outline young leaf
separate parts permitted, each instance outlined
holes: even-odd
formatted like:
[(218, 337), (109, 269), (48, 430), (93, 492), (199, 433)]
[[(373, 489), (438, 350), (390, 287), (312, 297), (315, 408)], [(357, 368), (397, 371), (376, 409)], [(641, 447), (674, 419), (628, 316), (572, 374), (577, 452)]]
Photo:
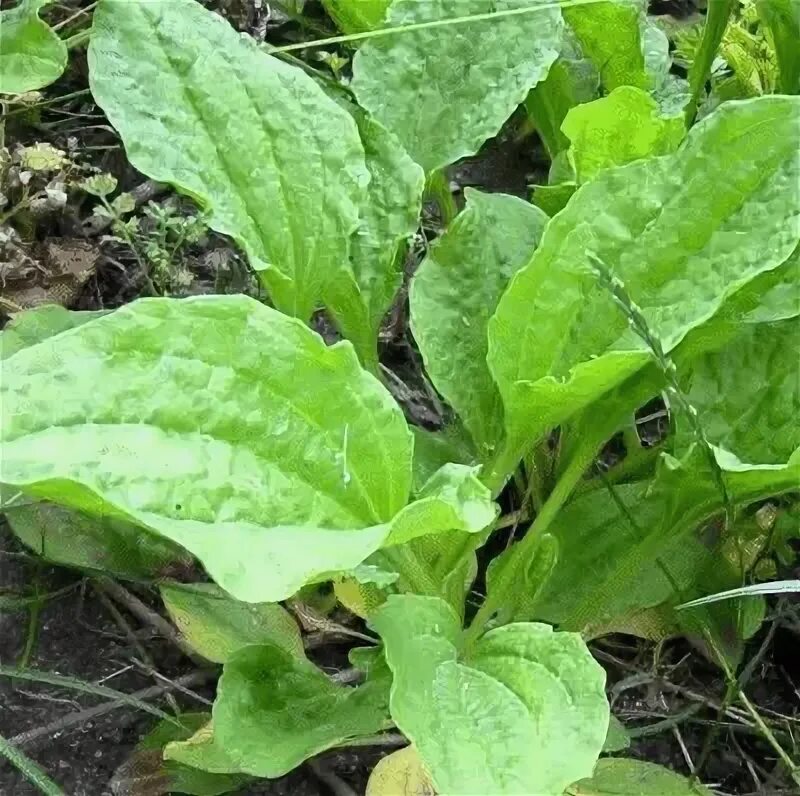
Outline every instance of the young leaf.
[(612, 714), (609, 721), (609, 726), (603, 748), (603, 753), (609, 753), (621, 751), (630, 747), (631, 743), (631, 738), (623, 723), (617, 717)]
[(333, 307), (341, 326), (359, 325), (362, 308), (349, 264), (350, 238), (359, 225), (359, 211), (369, 179), (360, 138), (354, 119), (301, 70), (262, 52), (252, 40), (239, 34), (228, 23), (193, 0), (156, 0), (149, 2), (102, 0), (96, 11), (89, 52), (90, 82), (93, 95), (123, 139), (130, 163), (150, 177), (168, 183), (197, 200), (207, 210), (209, 227), (233, 238), (245, 250), (251, 264), (265, 281), (276, 307), (306, 321), (320, 299), (325, 299), (331, 285), (349, 284), (357, 306)]
[(599, 760), (591, 777), (573, 784), (565, 791), (565, 796), (710, 796), (710, 791), (698, 783), (693, 782), (661, 766), (643, 761), (617, 758)]
[(582, 103), (591, 101), (597, 96), (599, 85), (599, 73), (593, 63), (584, 56), (571, 30), (567, 28), (564, 32), (564, 39), (559, 57), (551, 67), (546, 79), (532, 89), (525, 101), (525, 108), (537, 131), (551, 159), (570, 144), (560, 127), (569, 110)]
[(171, 618), (193, 649), (208, 660), (224, 663), (237, 651), (246, 645), (273, 644), (300, 658), (305, 654), (298, 626), (294, 619), (281, 605), (274, 603), (251, 604), (231, 599), (220, 589), (212, 584), (161, 584), (160, 593)]
[(368, 781), (365, 796), (436, 796), (429, 776), (422, 763), (416, 750), (413, 746), (409, 746), (392, 753), (381, 759), (374, 768)]
[(68, 56), (66, 45), (49, 25), (39, 18), (39, 10), (51, 0), (23, 0), (13, 8), (0, 10), (0, 93), (20, 94), (45, 87), (60, 77), (66, 67)]
[[(360, 105), (398, 137), (412, 158), (430, 173), (478, 150), (484, 141), (495, 134), (532, 87), (544, 78), (558, 54), (562, 23), (559, 10), (546, 3), (542, 9), (524, 15), (408, 31), (401, 34), (372, 39), (363, 44), (354, 58), (352, 88)], [(540, 0), (395, 0), (389, 8), (385, 26), (392, 27), (534, 5)]]
[(314, 665), (275, 646), (248, 646), (234, 654), (225, 665), (213, 711), (213, 736), (239, 771), (260, 777), (278, 777), (290, 771), (306, 759), (320, 752), (358, 737), (378, 732), (388, 727), (388, 681), (384, 678), (375, 678), (356, 688), (337, 685)]
[(798, 179), (800, 160), (794, 141), (800, 101), (787, 97), (764, 97), (725, 105), (694, 127), (677, 153), (607, 170), (580, 188), (563, 211), (551, 220), (530, 264), (516, 274), (489, 324), (489, 365), (503, 397), (508, 441), (488, 480), (497, 484), (514, 466), (529, 443), (642, 368), (651, 358), (603, 287), (598, 286), (586, 251), (593, 252), (609, 264), (643, 312), (668, 353), (692, 330), (714, 315), (726, 299), (759, 274), (776, 268), (788, 258), (798, 241), (794, 226), (800, 197), (785, 187)]
[(780, 72), (780, 89), (782, 93), (793, 94), (800, 92), (800, 4), (795, 0), (756, 0), (756, 8), (759, 16), (769, 30), (769, 34), (773, 42)]
[(392, 1), (390, 0), (322, 0), (325, 10), (334, 21), (339, 29), (348, 34), (372, 30), (380, 26)]
[(168, 742), (164, 749), (163, 756), (164, 760), (181, 766), (185, 769), (224, 775), (237, 774), (239, 770), (239, 766), (227, 752), (223, 749), (214, 733), (213, 721), (209, 720), (190, 737), (185, 740), (177, 740)]
[(408, 595), (392, 595), (369, 622), (382, 635), (387, 660), (393, 674), (390, 705), (393, 720), (413, 742), (438, 791), (445, 793), (537, 794), (560, 796), (568, 784), (590, 773), (603, 746), (610, 713), (604, 692), (605, 675), (577, 634), (554, 633), (548, 625), (515, 623), (488, 632), (469, 652), (460, 651), (461, 623), (454, 611), (441, 599)]
[(677, 148), (686, 132), (682, 118), (665, 118), (661, 116), (658, 104), (643, 90), (630, 86), (623, 86), (614, 90), (606, 97), (582, 104), (569, 111), (562, 126), (562, 130), (571, 143), (569, 154), (579, 184), (588, 181), (605, 168), (624, 164), (643, 158), (671, 153)]
[(482, 459), (487, 459), (503, 436), (502, 402), (486, 363), (488, 322), (511, 277), (529, 260), (538, 243), (547, 220), (543, 212), (520, 199), (502, 194), (484, 194), (467, 188), (466, 207), (432, 248), (415, 275), (409, 293), (412, 331), (434, 385), (453, 407), (470, 433)]
[(240, 600), (271, 603), (289, 596), (309, 580), (338, 570), (351, 570), (384, 544), (402, 544), (422, 534), (452, 530), (478, 532), (493, 520), (496, 510), (470, 467), (454, 465), (443, 469), (414, 503), (407, 505), (411, 482), (412, 438), (401, 411), (381, 384), (360, 368), (349, 343), (329, 347), (303, 324), (243, 296), (213, 296), (181, 300), (145, 299), (18, 352), (3, 363), (3, 454), (0, 480), (32, 495), (92, 514), (129, 519), (165, 536), (195, 554), (221, 586)]
[[(699, 420), (711, 443), (722, 449), (720, 461), (725, 467), (741, 468), (743, 463), (758, 465), (783, 465), (800, 445), (800, 380), (798, 376), (798, 354), (800, 350), (800, 316), (776, 323), (744, 323), (732, 341), (719, 350), (697, 358), (682, 373), (683, 389), (690, 403), (699, 414)], [(686, 418), (679, 414), (676, 418), (676, 448), (684, 451), (695, 440)], [(796, 301), (796, 313), (800, 315), (800, 301)], [(731, 462), (725, 454), (734, 454)]]
[(602, 84), (608, 92), (622, 85), (629, 85), (647, 89), (651, 87), (651, 80), (646, 71), (641, 38), (641, 27), (644, 5), (640, 0), (608, 0), (608, 2), (580, 4), (563, 7), (564, 17), (576, 36), (586, 57), (592, 60), (599, 70)]

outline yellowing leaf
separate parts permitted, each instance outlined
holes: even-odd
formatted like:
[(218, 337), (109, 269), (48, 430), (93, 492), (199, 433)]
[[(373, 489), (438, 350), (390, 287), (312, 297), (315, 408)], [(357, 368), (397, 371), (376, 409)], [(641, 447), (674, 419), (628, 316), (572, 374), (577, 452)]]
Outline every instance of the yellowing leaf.
[(422, 763), (416, 750), (413, 746), (409, 746), (392, 753), (381, 759), (372, 771), (368, 782), (365, 796), (435, 796), (435, 791), (429, 776)]
[(213, 584), (161, 584), (160, 593), (172, 620), (191, 646), (201, 655), (211, 661), (223, 663), (240, 648), (254, 644), (272, 643), (298, 656), (304, 656), (303, 645), (298, 627), (294, 619), (281, 605), (274, 603), (244, 603), (231, 598)]

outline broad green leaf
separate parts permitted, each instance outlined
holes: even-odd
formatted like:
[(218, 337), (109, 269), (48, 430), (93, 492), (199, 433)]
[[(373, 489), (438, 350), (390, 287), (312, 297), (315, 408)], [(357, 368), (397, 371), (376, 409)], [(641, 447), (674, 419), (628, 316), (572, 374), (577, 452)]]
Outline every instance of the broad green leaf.
[(390, 0), (322, 0), (325, 10), (334, 21), (339, 29), (346, 33), (357, 33), (374, 29), (380, 26), (392, 1)]
[(503, 434), (502, 402), (486, 363), (488, 322), (512, 276), (528, 262), (541, 237), (547, 218), (541, 210), (518, 198), (502, 194), (485, 194), (467, 188), (465, 208), (432, 248), (414, 276), (409, 293), (412, 330), (433, 384), (454, 408), (470, 433), (482, 460), (489, 458)]
[(161, 584), (160, 593), (171, 618), (191, 647), (208, 660), (223, 663), (241, 648), (248, 645), (273, 644), (297, 656), (304, 656), (303, 644), (296, 621), (282, 606), (276, 603), (246, 603), (231, 599), (220, 589), (212, 584)]
[(121, 136), (131, 164), (152, 178), (169, 183), (195, 199), (207, 210), (209, 227), (236, 240), (266, 284), (276, 307), (305, 321), (334, 284), (340, 294), (345, 281), (352, 306), (331, 306), (345, 334), (360, 329), (362, 308), (349, 264), (350, 238), (359, 226), (359, 212), (369, 179), (358, 129), (351, 116), (302, 71), (260, 51), (253, 40), (236, 32), (226, 21), (193, 0), (156, 0), (149, 2), (102, 0), (95, 14), (89, 53), (90, 83), (93, 95)]
[[(671, 354), (680, 375), (688, 372), (694, 360), (724, 347), (738, 335), (742, 324), (769, 323), (796, 317), (800, 312), (800, 247), (778, 268), (759, 275), (728, 298), (714, 317), (702, 325), (691, 330)], [(635, 411), (665, 388), (664, 374), (652, 363), (577, 414), (562, 430), (561, 447), (562, 469), (578, 449), (586, 449), (592, 458), (608, 440), (632, 418)]]
[(15, 8), (0, 10), (0, 93), (20, 94), (45, 87), (60, 77), (67, 65), (68, 54), (66, 45), (51, 27), (39, 18), (39, 11), (50, 0), (22, 0)]
[(429, 776), (422, 763), (416, 750), (413, 746), (409, 746), (392, 753), (381, 759), (374, 768), (368, 781), (365, 796), (436, 796)]
[(525, 101), (525, 108), (537, 131), (551, 159), (570, 144), (560, 127), (569, 110), (582, 103), (591, 101), (597, 96), (599, 88), (599, 73), (593, 63), (585, 58), (570, 29), (566, 27), (559, 57), (552, 65), (546, 79), (532, 89)]
[(561, 128), (571, 143), (569, 154), (579, 183), (587, 182), (605, 168), (621, 165), (643, 158), (671, 153), (677, 148), (686, 132), (682, 118), (665, 118), (661, 116), (658, 104), (647, 92), (631, 86), (620, 86), (605, 97), (574, 107), (567, 115)]
[(384, 544), (402, 544), (420, 535), (448, 530), (478, 532), (494, 519), (495, 508), (472, 468), (452, 464), (435, 475), (417, 501), (407, 505), (411, 484), (412, 437), (398, 406), (378, 381), (361, 369), (348, 342), (329, 347), (303, 324), (241, 295), (182, 299), (145, 299), (18, 352), (3, 363), (3, 455), (0, 482), (88, 514), (123, 518), (155, 531), (195, 554), (221, 586), (239, 600), (270, 603), (288, 597), (309, 580), (352, 569)]
[(260, 777), (278, 777), (290, 771), (306, 759), (333, 746), (342, 745), (360, 736), (373, 734), (388, 727), (388, 683), (386, 678), (375, 678), (356, 688), (337, 685), (314, 665), (277, 647), (269, 645), (240, 649), (225, 665), (213, 710), (213, 736), (239, 771)]
[(369, 621), (384, 640), (386, 658), (393, 674), (390, 705), (393, 721), (412, 740), (439, 793), (535, 794), (560, 796), (568, 784), (591, 773), (606, 735), (610, 713), (604, 692), (605, 673), (592, 659), (583, 641), (576, 634), (556, 633), (547, 625), (515, 623), (490, 631), (466, 654), (460, 649), (461, 623), (454, 611), (440, 599), (408, 595), (392, 595)]
[(364, 345), (375, 351), (380, 326), (402, 282), (405, 245), (417, 229), (425, 180), (423, 171), (406, 153), (394, 135), (361, 111), (356, 110), (356, 118), (365, 152), (366, 164), (370, 174), (370, 182), (362, 205), (359, 225), (351, 241), (351, 264), (366, 308), (367, 318), (362, 325), (368, 335)]
[(586, 57), (593, 61), (599, 71), (602, 84), (608, 92), (622, 85), (630, 85), (645, 89), (651, 88), (651, 79), (646, 72), (641, 36), (641, 27), (644, 4), (639, 0), (609, 0), (608, 2), (580, 4), (564, 7), (563, 14), (576, 36)]
[[(697, 358), (681, 373), (684, 391), (699, 417), (700, 422), (710, 442), (723, 450), (720, 460), (727, 467), (741, 467), (745, 465), (783, 465), (800, 445), (800, 377), (798, 373), (798, 357), (800, 353), (800, 317), (774, 323), (756, 323), (742, 324), (738, 335), (722, 349)], [(676, 418), (676, 446), (683, 451), (695, 440), (687, 419), (679, 414)], [(800, 289), (799, 285), (797, 311), (800, 316)], [(733, 454), (734, 461), (729, 461), (727, 454)]]
[(90, 312), (70, 311), (59, 305), (43, 305), (16, 315), (5, 327), (0, 335), (0, 360), (5, 359), (23, 348), (66, 330), (107, 314), (107, 311), (96, 311)]
[(703, 786), (658, 765), (638, 760), (616, 758), (599, 760), (592, 777), (572, 784), (566, 791), (565, 796), (710, 796), (710, 791)]
[[(359, 103), (398, 138), (413, 159), (429, 173), (477, 151), (483, 142), (494, 135), (534, 85), (544, 78), (558, 54), (562, 23), (559, 10), (546, 3), (542, 9), (523, 15), (414, 30), (369, 40), (361, 46), (354, 59), (352, 88)], [(535, 5), (541, 0), (395, 0), (387, 11), (386, 27), (401, 26)]]
[[(191, 567), (193, 559), (178, 546), (131, 523), (111, 516), (96, 515), (68, 509), (48, 503), (37, 503), (15, 507), (12, 502), (11, 507), (3, 509), (6, 519), (16, 537), (29, 548), (45, 559), (61, 565), (112, 573), (127, 578), (151, 578), (160, 577)], [(20, 502), (30, 502), (24, 495)]]
[(152, 788), (154, 793), (179, 793), (197, 796), (221, 796), (235, 791), (251, 778), (243, 775), (222, 773), (213, 773), (172, 761), (164, 759), (164, 749), (168, 744), (186, 742), (209, 723), (211, 716), (207, 713), (183, 713), (180, 717), (183, 728), (164, 720), (142, 739), (126, 762), (116, 770), (110, 784), (113, 793), (143, 794)]
[[(605, 632), (615, 621), (636, 611), (671, 601), (673, 605), (681, 600), (675, 593), (674, 584), (683, 592), (691, 588), (719, 552), (718, 541), (709, 522), (723, 511), (723, 501), (703, 453), (694, 447), (682, 461), (663, 456), (655, 481), (615, 486), (616, 497), (603, 488), (578, 498), (562, 510), (548, 529), (559, 541), (559, 560), (536, 605), (537, 616), (567, 629), (590, 633)], [(795, 489), (800, 475), (800, 454), (796, 454), (786, 467), (729, 473), (725, 481), (734, 501), (739, 506)]]
[[(31, 504), (27, 496), (17, 501), (10, 495), (3, 495), (12, 504), (4, 510), (6, 519), (17, 538), (45, 559), (64, 565), (109, 572), (130, 578), (150, 578), (192, 565), (191, 558), (177, 546), (148, 533), (128, 522), (106, 516), (94, 516), (44, 503)], [(43, 305), (20, 314), (11, 320), (0, 335), (0, 361), (22, 349), (106, 314), (106, 311), (86, 312), (70, 311), (58, 305)]]
[(756, 8), (759, 16), (767, 27), (775, 49), (780, 73), (780, 89), (782, 93), (793, 94), (800, 92), (800, 4), (795, 0), (756, 0)]
[(647, 159), (605, 171), (579, 189), (565, 209), (550, 221), (530, 264), (516, 274), (489, 324), (489, 365), (504, 399), (507, 445), (488, 479), (499, 484), (534, 440), (650, 363), (650, 357), (607, 291), (598, 284), (586, 251), (597, 253), (623, 283), (668, 353), (691, 331), (713, 317), (727, 299), (760, 274), (776, 268), (788, 258), (797, 243), (796, 219), (800, 195), (786, 188), (800, 177), (800, 153), (795, 145), (800, 101), (787, 97), (766, 97), (726, 104), (693, 128), (680, 149), (672, 155)]

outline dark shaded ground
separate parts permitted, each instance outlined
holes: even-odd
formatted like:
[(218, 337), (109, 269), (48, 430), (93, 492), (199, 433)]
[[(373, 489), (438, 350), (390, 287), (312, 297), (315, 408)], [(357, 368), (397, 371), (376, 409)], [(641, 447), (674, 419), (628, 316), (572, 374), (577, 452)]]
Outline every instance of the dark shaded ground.
[[(0, 592), (27, 592), (37, 570), (42, 593), (74, 587), (45, 604), (39, 616), (29, 664), (35, 670), (66, 675), (80, 681), (102, 685), (129, 694), (197, 672), (197, 667), (168, 642), (141, 628), (134, 617), (125, 615), (164, 679), (151, 677), (136, 664), (140, 655), (82, 574), (41, 564), (24, 552), (4, 523), (0, 527)], [(141, 737), (152, 729), (159, 719), (128, 705), (64, 728), (35, 734), (94, 705), (102, 705), (106, 700), (66, 689), (0, 676), (0, 734), (15, 743), (50, 774), (69, 796), (116, 796), (108, 786), (115, 770), (124, 763)], [(256, 782), (237, 792), (244, 796), (327, 796), (330, 792), (305, 765), (281, 780)], [(320, 758), (362, 794), (368, 775), (381, 753), (378, 749), (333, 752)], [(26, 646), (29, 624), (27, 611), (0, 613), (0, 665), (17, 666)], [(40, 792), (6, 761), (0, 758), (0, 795), (5, 796), (36, 796)], [(206, 704), (173, 690), (182, 711), (208, 710)], [(213, 678), (189, 689), (205, 700), (213, 700)], [(147, 701), (168, 711), (170, 706), (163, 697)]]

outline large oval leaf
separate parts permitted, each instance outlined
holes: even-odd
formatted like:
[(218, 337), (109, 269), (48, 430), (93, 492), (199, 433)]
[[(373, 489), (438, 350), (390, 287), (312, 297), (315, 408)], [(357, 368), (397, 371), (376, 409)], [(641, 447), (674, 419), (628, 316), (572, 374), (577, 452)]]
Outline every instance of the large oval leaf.
[(411, 482), (412, 437), (400, 409), (378, 381), (361, 369), (349, 342), (327, 347), (319, 336), (299, 322), (243, 296), (213, 296), (183, 300), (145, 299), (17, 352), (3, 362), (1, 482), (89, 514), (108, 514), (130, 519), (181, 544), (197, 556), (216, 580), (240, 600), (269, 603), (289, 596), (311, 578), (354, 567), (384, 544), (402, 544), (423, 534), (452, 530), (479, 532), (496, 516), (489, 494), (470, 467), (450, 465), (434, 476), (415, 502), (407, 505)]
[[(411, 30), (367, 41), (354, 57), (352, 88), (360, 104), (398, 137), (414, 160), (429, 172), (477, 151), (484, 141), (495, 134), (532, 87), (545, 78), (559, 51), (562, 22), (559, 10), (548, 3), (542, 8), (519, 16)], [(386, 27), (401, 26), (537, 5), (539, 0), (395, 0), (388, 10)]]
[(260, 272), (278, 309), (306, 320), (332, 280), (354, 280), (348, 265), (350, 236), (358, 227), (359, 207), (369, 179), (359, 134), (352, 117), (302, 71), (260, 51), (254, 41), (237, 33), (228, 23), (193, 0), (102, 0), (95, 14), (89, 54), (90, 84), (94, 96), (122, 137), (130, 163), (150, 177), (170, 184), (199, 201), (209, 212), (210, 227), (234, 238), (245, 250), (252, 266)]
[(535, 793), (544, 796), (560, 796), (569, 783), (590, 775), (605, 741), (610, 712), (604, 691), (605, 675), (577, 634), (554, 633), (548, 625), (518, 622), (488, 632), (465, 656), (460, 649), (461, 621), (449, 605), (438, 598), (395, 594), (369, 619), (384, 641), (386, 658), (394, 675), (390, 705), (393, 720), (414, 743), (438, 791), (449, 794), (506, 794)]
[(727, 298), (760, 273), (776, 268), (788, 258), (796, 244), (800, 196), (792, 188), (800, 177), (800, 154), (795, 144), (800, 100), (788, 97), (767, 97), (724, 105), (695, 127), (675, 155), (645, 160), (602, 172), (573, 196), (565, 210), (552, 219), (530, 264), (516, 274), (489, 325), (489, 363), (503, 397), (510, 449), (494, 475), (498, 480), (514, 466), (525, 445), (644, 366), (650, 357), (605, 288), (600, 285), (587, 252), (595, 252), (622, 281), (668, 352), (690, 331), (714, 315)]

